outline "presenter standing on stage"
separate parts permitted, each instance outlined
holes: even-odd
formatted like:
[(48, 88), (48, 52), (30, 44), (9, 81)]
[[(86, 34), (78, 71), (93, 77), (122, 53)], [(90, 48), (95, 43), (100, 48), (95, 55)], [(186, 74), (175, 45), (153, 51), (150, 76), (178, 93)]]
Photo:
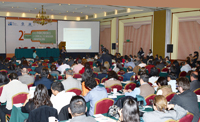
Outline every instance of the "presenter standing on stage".
[(37, 57), (36, 50), (33, 50), (33, 58), (35, 59)]
[(61, 51), (60, 49), (60, 54), (63, 60), (64, 59), (66, 58), (66, 54), (67, 52), (65, 48), (64, 47), (63, 45)]

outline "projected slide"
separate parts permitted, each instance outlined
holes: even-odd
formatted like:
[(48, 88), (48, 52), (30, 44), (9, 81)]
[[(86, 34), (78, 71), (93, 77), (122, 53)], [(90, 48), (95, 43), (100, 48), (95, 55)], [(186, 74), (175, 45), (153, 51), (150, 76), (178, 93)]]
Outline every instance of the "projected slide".
[(63, 40), (66, 41), (66, 49), (91, 49), (91, 28), (64, 28), (63, 31)]

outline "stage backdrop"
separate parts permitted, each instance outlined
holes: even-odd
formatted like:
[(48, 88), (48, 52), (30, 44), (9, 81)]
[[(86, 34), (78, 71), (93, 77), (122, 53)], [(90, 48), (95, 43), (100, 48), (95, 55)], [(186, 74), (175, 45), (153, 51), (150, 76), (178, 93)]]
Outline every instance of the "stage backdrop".
[(54, 48), (52, 47), (57, 47), (57, 23), (56, 21), (49, 24), (43, 26), (38, 24), (33, 23), (33, 20), (31, 19), (20, 19), (10, 18), (6, 18), (6, 52), (8, 55), (11, 54), (10, 56), (15, 53), (15, 49), (21, 47), (27, 47), (29, 48), (34, 47), (38, 48), (39, 47), (49, 47)]

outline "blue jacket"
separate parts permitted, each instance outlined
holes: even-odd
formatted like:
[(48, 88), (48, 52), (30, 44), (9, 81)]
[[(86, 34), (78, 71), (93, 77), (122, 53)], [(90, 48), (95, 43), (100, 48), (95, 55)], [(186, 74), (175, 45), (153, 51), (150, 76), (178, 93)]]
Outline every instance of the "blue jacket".
[(131, 77), (132, 76), (136, 73), (132, 72), (130, 72), (129, 74), (128, 72), (123, 75), (122, 74), (123, 78), (124, 76), (123, 81), (129, 81)]
[(42, 77), (41, 79), (34, 82), (34, 86), (37, 86), (39, 84), (44, 84), (42, 85), (46, 86), (47, 89), (51, 89), (51, 84), (54, 82), (49, 79), (45, 77)]

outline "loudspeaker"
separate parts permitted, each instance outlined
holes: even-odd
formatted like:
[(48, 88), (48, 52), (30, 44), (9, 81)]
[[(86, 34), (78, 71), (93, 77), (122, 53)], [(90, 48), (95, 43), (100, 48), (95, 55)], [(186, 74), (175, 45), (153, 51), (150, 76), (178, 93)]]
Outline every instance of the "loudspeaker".
[(173, 44), (167, 44), (167, 53), (173, 53)]
[(116, 43), (112, 43), (112, 49), (116, 49)]

